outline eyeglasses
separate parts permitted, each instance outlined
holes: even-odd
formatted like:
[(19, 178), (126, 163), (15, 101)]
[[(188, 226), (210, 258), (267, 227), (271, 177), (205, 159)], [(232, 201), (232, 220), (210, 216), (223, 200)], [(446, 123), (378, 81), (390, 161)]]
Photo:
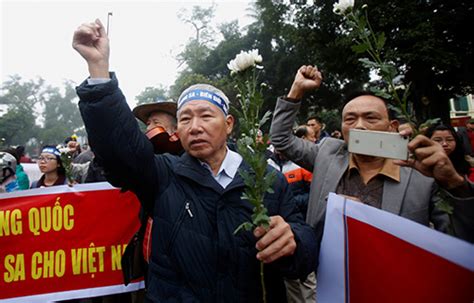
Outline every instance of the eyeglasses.
[(38, 162), (39, 161), (49, 162), (53, 160), (57, 160), (56, 157), (45, 157), (41, 156), (38, 158)]

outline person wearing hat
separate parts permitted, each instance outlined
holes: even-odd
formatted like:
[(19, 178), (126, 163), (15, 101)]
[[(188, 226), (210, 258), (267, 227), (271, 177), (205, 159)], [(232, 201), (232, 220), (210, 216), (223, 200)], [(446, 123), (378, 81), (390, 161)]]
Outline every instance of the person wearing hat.
[(1, 151), (0, 154), (0, 193), (17, 191), (19, 188), (15, 173), (16, 171), (17, 162), (16, 157), (12, 154), (6, 151)]
[[(132, 111), (136, 118), (146, 125), (146, 132), (145, 134), (153, 145), (155, 154), (159, 154), (167, 152), (178, 154), (182, 149), (178, 139), (176, 139), (173, 144), (170, 140), (173, 136), (178, 138), (175, 134), (177, 126), (176, 114), (177, 108), (176, 102), (169, 100), (157, 99), (155, 102), (136, 106)], [(145, 240), (145, 235), (150, 233), (152, 228), (153, 220), (152, 214), (149, 209), (142, 209), (140, 215), (141, 226), (137, 232), (133, 235), (125, 250), (121, 260), (122, 268), (131, 269), (128, 271), (124, 270), (124, 280), (126, 284), (135, 279), (144, 276), (148, 268), (148, 264), (151, 253), (151, 240), (148, 236)], [(142, 201), (142, 204), (149, 204), (154, 202)], [(136, 296), (141, 296), (141, 293), (137, 293)]]
[(24, 146), (18, 146), (15, 148), (11, 147), (5, 150), (7, 152), (15, 156), (16, 162), (17, 163), (16, 167), (16, 171), (15, 173), (18, 184), (18, 189), (21, 190), (26, 190), (30, 188), (30, 183), (28, 175), (26, 174), (22, 165), (21, 158), (23, 154), (24, 156)]
[(136, 118), (143, 122), (146, 126), (146, 130), (149, 131), (154, 128), (159, 127), (163, 128), (171, 135), (176, 131), (176, 127), (177, 123), (176, 119), (177, 103), (170, 100), (157, 99), (154, 103), (142, 104), (135, 107), (132, 111)]
[(177, 126), (176, 114), (177, 108), (176, 102), (169, 100), (158, 99), (153, 103), (139, 105), (132, 110), (132, 111), (136, 118), (143, 122), (146, 126), (146, 132), (145, 134), (153, 144), (155, 153), (158, 154), (168, 152), (174, 154), (180, 154), (182, 151), (182, 147), (178, 137), (176, 134)]
[(261, 302), (260, 261), (265, 264), (268, 302), (285, 302), (284, 290), (269, 284), (281, 276), (294, 279), (303, 279), (316, 267), (315, 238), (313, 230), (306, 224), (297, 209), (287, 182), (282, 174), (277, 174), (272, 193), (267, 193), (264, 200), (271, 222), (268, 230), (259, 227), (253, 231), (234, 232), (240, 224), (250, 219), (253, 207), (247, 200), (241, 199), (245, 186), (238, 170), (249, 171), (249, 167), (239, 154), (227, 149), (226, 140), (233, 128), (234, 119), (229, 113), (229, 100), (222, 91), (212, 86), (203, 84), (193, 85), (182, 92), (177, 103), (177, 131), (185, 152), (180, 156), (167, 153), (155, 155), (152, 145), (142, 133), (119, 88), (115, 73), (109, 73), (109, 42), (102, 24), (97, 20), (92, 23), (83, 24), (74, 32), (73, 47), (88, 63), (90, 78), (77, 87), (80, 109), (90, 141), (95, 148), (95, 152), (104, 159), (104, 166), (114, 168), (113, 173), (118, 181), (114, 185), (125, 185), (138, 195), (140, 201), (152, 201), (151, 207), (154, 221), (151, 233), (152, 249), (147, 280), (146, 302)]

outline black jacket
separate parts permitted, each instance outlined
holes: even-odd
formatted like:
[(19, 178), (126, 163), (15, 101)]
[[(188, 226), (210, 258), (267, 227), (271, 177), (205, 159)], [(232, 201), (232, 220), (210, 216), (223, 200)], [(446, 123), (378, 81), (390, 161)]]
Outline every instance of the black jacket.
[[(167, 154), (155, 155), (151, 144), (141, 132), (119, 88), (114, 74), (108, 83), (90, 86), (85, 81), (76, 89), (80, 99), (79, 105), (90, 141), (96, 153), (104, 162), (104, 166), (114, 177), (114, 186), (125, 186), (135, 192), (145, 208), (151, 211), (154, 220), (152, 234), (152, 255), (150, 261), (148, 277), (148, 298), (156, 302), (259, 302), (261, 295), (259, 272), (259, 263), (256, 257), (256, 240), (251, 232), (232, 233), (242, 222), (251, 220), (252, 206), (248, 201), (241, 199), (244, 188), (243, 179), (238, 174), (225, 190), (214, 180), (210, 172), (201, 166), (198, 160), (185, 153), (180, 157)], [(298, 212), (284, 176), (279, 174), (274, 185), (274, 193), (265, 195), (265, 203), (270, 215), (280, 215), (291, 225), (297, 244), (294, 256), (282, 258), (268, 265), (267, 269), (274, 273), (266, 276), (270, 281), (276, 276), (283, 276), (294, 279), (303, 278), (315, 269), (316, 260), (315, 237), (312, 229), (306, 225)], [(281, 290), (270, 287), (267, 291), (271, 294)], [(248, 169), (246, 163), (242, 163), (240, 169)]]

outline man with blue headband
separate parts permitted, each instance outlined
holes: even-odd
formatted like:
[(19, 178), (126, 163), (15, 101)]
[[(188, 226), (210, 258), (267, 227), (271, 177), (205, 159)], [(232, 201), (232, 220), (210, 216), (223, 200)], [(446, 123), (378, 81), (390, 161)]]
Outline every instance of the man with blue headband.
[(315, 269), (316, 261), (314, 232), (304, 221), (296, 206), (284, 176), (279, 174), (273, 186), (273, 193), (267, 193), (264, 201), (272, 221), (268, 230), (258, 228), (253, 231), (233, 233), (240, 224), (250, 219), (253, 207), (247, 200), (241, 199), (245, 186), (238, 170), (249, 170), (248, 164), (243, 161), (241, 156), (227, 148), (226, 141), (233, 128), (234, 119), (229, 113), (229, 100), (222, 91), (210, 85), (199, 84), (186, 88), (177, 101), (177, 133), (185, 151), (181, 156), (166, 154), (155, 155), (151, 144), (141, 132), (119, 88), (115, 74), (109, 72), (109, 42), (102, 23), (96, 22), (81, 25), (74, 34), (73, 46), (88, 63), (90, 77), (76, 89), (80, 100), (79, 105), (89, 138), (97, 155), (103, 159), (104, 166), (113, 177), (113, 185), (132, 190), (153, 216), (152, 247), (147, 280), (146, 302), (261, 302), (262, 294), (259, 271), (261, 260), (266, 266), (267, 302), (286, 302), (284, 287), (281, 278), (302, 279)]

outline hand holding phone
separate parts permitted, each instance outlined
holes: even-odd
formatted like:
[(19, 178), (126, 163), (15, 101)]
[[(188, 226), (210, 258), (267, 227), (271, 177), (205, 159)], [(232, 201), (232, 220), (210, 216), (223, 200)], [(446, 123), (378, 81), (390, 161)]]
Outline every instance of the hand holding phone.
[(348, 151), (352, 153), (373, 156), (393, 159), (408, 160), (408, 147), (409, 138), (401, 136), (399, 133), (391, 132), (386, 132), (365, 130), (351, 129), (349, 132)]

